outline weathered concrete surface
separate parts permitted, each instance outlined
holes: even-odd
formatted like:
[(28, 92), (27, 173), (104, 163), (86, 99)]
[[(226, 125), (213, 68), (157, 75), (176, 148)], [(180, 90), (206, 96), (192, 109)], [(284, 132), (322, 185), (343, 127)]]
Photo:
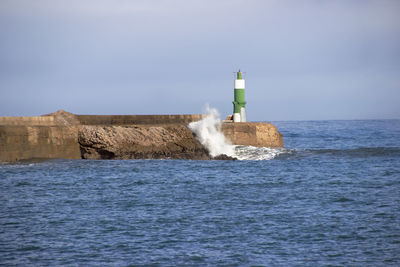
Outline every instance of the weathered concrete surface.
[(80, 159), (81, 157), (80, 148), (78, 142), (78, 128), (70, 126), (12, 126), (0, 126), (0, 162), (13, 162), (22, 160), (41, 159), (66, 158), (67, 159)]
[(281, 134), (274, 125), (264, 122), (255, 123), (251, 122), (243, 122), (241, 123), (222, 123), (221, 129), (227, 139), (233, 144), (237, 145), (241, 145), (261, 147), (284, 147), (283, 138)]
[(48, 116), (50, 117), (41, 116), (39, 117), (0, 117), (0, 125), (19, 126), (56, 126), (58, 125), (54, 117)]
[(183, 124), (187, 124), (191, 122), (201, 120), (202, 115), (192, 114), (186, 115), (75, 115), (77, 119), (81, 125), (114, 125), (112, 126), (120, 125), (146, 125), (163, 124), (161, 125), (170, 124), (177, 124), (175, 123)]

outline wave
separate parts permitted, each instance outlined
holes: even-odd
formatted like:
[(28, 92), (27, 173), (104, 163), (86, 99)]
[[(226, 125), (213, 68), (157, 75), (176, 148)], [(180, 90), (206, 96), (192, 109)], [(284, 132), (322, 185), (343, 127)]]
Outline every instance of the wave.
[(296, 149), (276, 148), (271, 148), (247, 146), (234, 146), (235, 148), (233, 156), (241, 160), (267, 160), (278, 159), (282, 160), (291, 159), (299, 159), (311, 157), (320, 157), (324, 156), (337, 157), (363, 158), (370, 157), (382, 157), (393, 156), (397, 157), (400, 156), (400, 148), (396, 147), (371, 147), (365, 148), (343, 149), (306, 149), (300, 150)]
[(292, 150), (283, 148), (268, 148), (264, 147), (242, 146), (234, 146), (235, 150), (234, 149), (234, 154), (233, 156), (235, 157), (239, 160), (270, 160), (275, 158), (280, 155), (287, 154), (293, 154), (296, 150)]
[(400, 156), (400, 147), (365, 147), (341, 149), (332, 149), (328, 148), (316, 149), (297, 149), (273, 148), (233, 145), (227, 140), (221, 131), (221, 120), (217, 110), (207, 105), (205, 109), (206, 114), (201, 121), (192, 122), (188, 125), (199, 141), (209, 152), (212, 157), (223, 154), (242, 160), (261, 160), (302, 158), (311, 156), (319, 156), (348, 157), (368, 157), (391, 156)]
[(221, 122), (220, 116), (218, 112), (215, 108), (211, 108), (206, 104), (205, 111), (206, 115), (202, 120), (194, 122), (189, 123), (188, 128), (193, 132), (200, 143), (209, 151), (210, 155), (214, 157), (218, 155), (224, 154), (230, 156), (234, 156), (234, 145), (230, 144), (221, 131)]
[(279, 148), (271, 148), (247, 146), (242, 146), (232, 145), (225, 137), (221, 131), (221, 122), (220, 116), (217, 110), (206, 105), (205, 110), (206, 115), (204, 116), (202, 120), (190, 123), (188, 126), (194, 133), (199, 142), (206, 147), (212, 157), (223, 154), (236, 158), (239, 160), (270, 160), (283, 153), (286, 153), (290, 150)]

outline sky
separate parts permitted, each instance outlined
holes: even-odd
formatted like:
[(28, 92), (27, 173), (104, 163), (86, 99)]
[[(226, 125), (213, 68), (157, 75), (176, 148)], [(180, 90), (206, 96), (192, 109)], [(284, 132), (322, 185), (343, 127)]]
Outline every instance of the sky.
[(0, 0), (0, 116), (37, 116), (62, 109), (77, 114), (201, 114), (206, 103), (219, 110), (222, 118), (233, 112), (233, 72), (239, 69), (245, 72), (247, 120), (252, 121), (358, 119), (400, 119), (400, 0), (201, 0)]

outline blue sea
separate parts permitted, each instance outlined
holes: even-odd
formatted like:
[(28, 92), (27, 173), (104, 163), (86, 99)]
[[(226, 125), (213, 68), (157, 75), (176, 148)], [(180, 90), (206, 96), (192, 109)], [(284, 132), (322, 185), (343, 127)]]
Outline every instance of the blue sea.
[(242, 160), (231, 161), (159, 160), (57, 160), (0, 165), (0, 265), (11, 266), (400, 266), (400, 120), (359, 120), (355, 121), (308, 121), (274, 122), (284, 137), (285, 149), (264, 149), (248, 147), (236, 147), (236, 152)]

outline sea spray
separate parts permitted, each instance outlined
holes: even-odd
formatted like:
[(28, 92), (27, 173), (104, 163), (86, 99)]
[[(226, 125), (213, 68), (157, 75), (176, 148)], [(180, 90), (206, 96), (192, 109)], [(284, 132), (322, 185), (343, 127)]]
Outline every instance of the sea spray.
[(210, 155), (214, 157), (223, 154), (230, 156), (235, 156), (235, 151), (234, 146), (229, 143), (221, 131), (221, 120), (218, 111), (214, 108), (212, 108), (207, 105), (205, 109), (206, 116), (202, 120), (190, 123), (189, 128), (195, 133), (196, 137), (203, 146), (209, 151)]
[(281, 154), (291, 154), (293, 151), (282, 148), (271, 148), (247, 146), (236, 146), (231, 144), (225, 137), (221, 130), (221, 126), (222, 122), (220, 118), (219, 113), (217, 110), (206, 105), (205, 110), (205, 115), (203, 119), (195, 122), (191, 122), (188, 126), (191, 130), (191, 131), (195, 133), (197, 140), (209, 151), (210, 155), (214, 157), (223, 154), (242, 160), (270, 160), (275, 158)]
[(292, 154), (296, 152), (295, 150), (286, 149), (282, 148), (270, 148), (264, 147), (244, 146), (235, 146), (235, 153), (234, 157), (235, 157), (239, 160), (270, 160), (276, 158), (276, 157), (282, 155), (280, 154), (288, 155)]

